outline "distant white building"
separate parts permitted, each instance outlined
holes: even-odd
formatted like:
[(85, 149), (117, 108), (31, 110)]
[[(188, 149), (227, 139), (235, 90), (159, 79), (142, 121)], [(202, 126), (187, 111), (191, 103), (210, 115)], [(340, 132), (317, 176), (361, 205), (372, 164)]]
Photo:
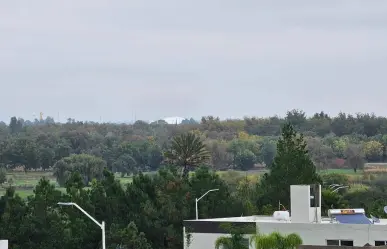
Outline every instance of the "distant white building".
[(186, 118), (180, 117), (168, 117), (163, 119), (161, 120), (163, 120), (169, 124), (181, 124), (183, 120), (187, 119)]
[[(267, 234), (277, 231), (283, 234), (296, 233), (301, 237), (305, 245), (313, 245), (320, 246), (325, 245), (348, 246), (363, 246), (368, 243), (377, 246), (386, 245), (387, 237), (387, 219), (381, 219), (376, 223), (365, 216), (364, 209), (333, 209), (329, 210), (329, 217), (321, 217), (321, 185), (291, 185), (291, 214), (287, 211), (277, 211), (271, 216), (259, 216), (237, 217), (210, 219), (188, 220), (184, 221), (184, 239), (188, 230), (191, 237), (191, 242), (188, 248), (186, 238), (184, 247), (186, 249), (208, 249), (215, 248), (215, 242), (218, 237), (228, 235), (221, 225), (225, 223), (230, 223), (235, 226), (242, 226), (251, 225), (257, 229), (260, 233)], [(245, 242), (248, 243), (248, 235)]]

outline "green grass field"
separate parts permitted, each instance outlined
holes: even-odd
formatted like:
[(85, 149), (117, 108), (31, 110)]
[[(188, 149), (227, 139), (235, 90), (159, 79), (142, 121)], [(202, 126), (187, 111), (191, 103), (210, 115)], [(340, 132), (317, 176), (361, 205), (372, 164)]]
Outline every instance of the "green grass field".
[(324, 174), (333, 173), (349, 175), (359, 175), (363, 173), (363, 171), (359, 170), (355, 173), (353, 169), (329, 169), (327, 170), (323, 170), (319, 171), (320, 174)]
[[(60, 188), (55, 178), (51, 172), (11, 172), (7, 174), (7, 179), (11, 179), (8, 184), (4, 184), (3, 186), (0, 186), (0, 196), (4, 195), (5, 189), (10, 182), (14, 186), (18, 195), (24, 198), (28, 196), (33, 195), (33, 190), (34, 188), (42, 177), (49, 179), (51, 183), (55, 184), (58, 189), (62, 191), (66, 191), (65, 188)], [(126, 184), (132, 182), (132, 177), (121, 177), (117, 174), (117, 179), (119, 179), (122, 184)]]
[[(26, 172), (28, 173), (20, 172), (11, 172), (7, 174), (7, 179), (11, 179), (12, 185), (16, 188), (16, 192), (23, 198), (33, 194), (33, 190), (34, 188), (42, 177), (45, 177), (55, 184), (59, 190), (65, 191), (65, 188), (60, 188), (51, 172)], [(259, 175), (264, 173), (267, 171), (247, 171), (249, 172), (241, 171), (218, 171), (218, 173), (221, 177), (225, 177), (229, 176), (234, 177), (250, 175), (251, 176), (255, 175)], [(319, 171), (323, 174), (330, 173), (336, 173), (348, 175), (352, 176), (364, 174), (361, 170), (356, 173), (350, 169), (328, 169), (330, 170)], [(122, 177), (117, 174), (117, 179), (119, 179), (122, 184), (127, 184), (132, 181), (132, 177)], [(0, 196), (5, 193), (5, 186), (0, 187)]]

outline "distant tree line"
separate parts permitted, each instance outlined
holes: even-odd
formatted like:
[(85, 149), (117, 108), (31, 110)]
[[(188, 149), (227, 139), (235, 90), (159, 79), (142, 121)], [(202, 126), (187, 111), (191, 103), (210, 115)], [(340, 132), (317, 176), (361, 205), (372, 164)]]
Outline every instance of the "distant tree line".
[(214, 116), (203, 117), (199, 123), (192, 119), (186, 120), (181, 124), (168, 124), (162, 120), (150, 123), (142, 121), (137, 121), (133, 124), (118, 124), (86, 122), (82, 122), (69, 119), (67, 123), (63, 124), (56, 123), (53, 118), (48, 117), (44, 120), (26, 121), (20, 118), (12, 117), (9, 124), (0, 123), (0, 165), (7, 168), (23, 167), (27, 170), (46, 170), (50, 169), (61, 160), (72, 155), (89, 155), (101, 158), (105, 161), (108, 169), (114, 172), (120, 172), (124, 175), (142, 171), (153, 171), (158, 169), (164, 160), (163, 154), (170, 146), (172, 137), (186, 132), (191, 131), (205, 141), (205, 145), (210, 152), (210, 164), (217, 169), (230, 169), (249, 170), (255, 168), (263, 168), (271, 164), (276, 153), (276, 144), (280, 135), (281, 127), (287, 122), (291, 123), (296, 130), (303, 133), (312, 159), (319, 169), (348, 167), (356, 170), (362, 168), (365, 162), (385, 162), (387, 158), (386, 148), (387, 142), (387, 117), (378, 117), (372, 114), (359, 114), (353, 115), (342, 113), (335, 117), (331, 117), (323, 112), (317, 113), (308, 118), (302, 110), (290, 110), (283, 119), (277, 116), (265, 118), (247, 118), (240, 120), (228, 120), (222, 121)]

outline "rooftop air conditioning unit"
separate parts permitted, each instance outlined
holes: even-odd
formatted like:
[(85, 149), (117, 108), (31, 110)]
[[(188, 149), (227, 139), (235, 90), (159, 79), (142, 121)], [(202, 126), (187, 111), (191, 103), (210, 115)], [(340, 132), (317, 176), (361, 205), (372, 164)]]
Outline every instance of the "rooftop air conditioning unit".
[(289, 211), (275, 211), (273, 214), (273, 218), (276, 220), (281, 221), (290, 221), (290, 216)]

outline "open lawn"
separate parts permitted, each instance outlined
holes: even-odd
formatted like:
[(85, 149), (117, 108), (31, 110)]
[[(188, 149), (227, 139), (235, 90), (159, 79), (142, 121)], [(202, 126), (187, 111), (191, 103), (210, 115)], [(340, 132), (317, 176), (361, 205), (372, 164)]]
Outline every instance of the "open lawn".
[[(52, 172), (11, 172), (7, 174), (7, 179), (11, 179), (10, 183), (16, 188), (16, 192), (22, 197), (24, 198), (30, 195), (33, 195), (33, 190), (34, 188), (42, 177), (45, 177), (55, 184), (59, 190), (65, 191), (65, 188), (60, 188), (56, 181), (55, 177), (53, 177)], [(260, 170), (253, 171), (218, 171), (218, 173), (221, 177), (226, 175), (231, 176), (243, 176), (250, 175), (250, 176), (263, 174), (268, 171)], [(330, 173), (336, 173), (343, 174), (351, 176), (362, 175), (364, 171), (359, 171), (356, 173), (350, 169), (330, 169), (319, 172), (323, 174)], [(132, 181), (132, 177), (122, 177), (118, 174), (115, 176), (120, 180), (122, 184), (127, 184)], [(5, 187), (9, 184), (4, 184), (4, 186), (0, 188), (0, 197), (5, 193)]]
[(364, 172), (361, 170), (359, 170), (355, 173), (353, 169), (329, 169), (327, 170), (322, 170), (318, 172), (321, 174), (325, 174), (334, 173), (348, 175), (360, 175)]
[[(15, 187), (17, 193), (23, 198), (25, 198), (30, 195), (33, 195), (33, 190), (34, 188), (42, 177), (49, 179), (51, 183), (55, 184), (58, 189), (65, 192), (65, 188), (60, 188), (55, 178), (51, 172), (11, 172), (7, 174), (8, 183), (7, 183), (0, 187), (0, 196), (4, 195), (6, 187), (10, 184)], [(120, 175), (116, 175), (117, 179), (119, 179), (122, 184), (126, 184), (132, 182), (132, 177), (121, 177)]]

